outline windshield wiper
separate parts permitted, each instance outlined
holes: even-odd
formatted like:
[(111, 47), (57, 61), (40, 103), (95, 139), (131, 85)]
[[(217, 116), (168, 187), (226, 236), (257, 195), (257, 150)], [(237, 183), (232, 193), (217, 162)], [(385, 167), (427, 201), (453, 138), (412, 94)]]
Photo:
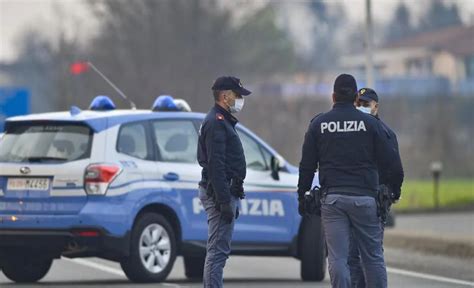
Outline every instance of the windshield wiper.
[(24, 158), (22, 162), (36, 162), (53, 161), (66, 161), (69, 159), (65, 158), (57, 157), (39, 156), (33, 156), (35, 157), (30, 157)]

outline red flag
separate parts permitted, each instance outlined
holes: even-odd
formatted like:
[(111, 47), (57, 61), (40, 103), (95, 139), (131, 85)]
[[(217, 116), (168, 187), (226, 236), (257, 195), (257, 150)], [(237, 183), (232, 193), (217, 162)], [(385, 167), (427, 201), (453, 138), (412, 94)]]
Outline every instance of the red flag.
[(89, 68), (89, 66), (87, 62), (76, 62), (70, 65), (70, 73), (74, 75), (78, 75), (83, 73), (87, 71)]

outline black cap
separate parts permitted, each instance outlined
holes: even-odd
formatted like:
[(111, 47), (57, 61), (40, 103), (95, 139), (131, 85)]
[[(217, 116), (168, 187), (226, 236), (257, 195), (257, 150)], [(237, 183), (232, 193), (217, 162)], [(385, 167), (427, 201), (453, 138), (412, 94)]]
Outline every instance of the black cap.
[(214, 83), (212, 87), (212, 90), (231, 90), (240, 95), (245, 96), (246, 96), (252, 93), (248, 90), (244, 88), (239, 78), (238, 78), (231, 76), (222, 76), (218, 78), (217, 78)]
[(355, 78), (351, 75), (347, 74), (340, 74), (336, 79), (334, 85), (334, 92), (339, 95), (354, 96), (357, 92), (357, 86)]
[(378, 103), (379, 99), (377, 94), (373, 89), (369, 88), (363, 88), (359, 90), (359, 100), (361, 100), (369, 102), (373, 100), (374, 101)]

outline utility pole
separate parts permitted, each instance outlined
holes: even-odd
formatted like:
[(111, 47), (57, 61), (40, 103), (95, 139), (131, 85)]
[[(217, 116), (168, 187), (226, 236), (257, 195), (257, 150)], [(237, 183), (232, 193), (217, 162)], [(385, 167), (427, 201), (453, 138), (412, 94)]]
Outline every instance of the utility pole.
[(366, 50), (365, 48), (366, 56), (366, 66), (365, 64), (366, 72), (366, 86), (368, 87), (375, 88), (374, 74), (373, 53), (373, 27), (371, 9), (371, 0), (366, 0), (366, 21), (365, 34), (365, 38)]
[(438, 210), (440, 205), (439, 194), (439, 183), (440, 177), (442, 170), (443, 167), (441, 162), (439, 161), (435, 161), (431, 163), (431, 170), (433, 177), (433, 182), (434, 186), (433, 193), (433, 198), (434, 206), (435, 210)]

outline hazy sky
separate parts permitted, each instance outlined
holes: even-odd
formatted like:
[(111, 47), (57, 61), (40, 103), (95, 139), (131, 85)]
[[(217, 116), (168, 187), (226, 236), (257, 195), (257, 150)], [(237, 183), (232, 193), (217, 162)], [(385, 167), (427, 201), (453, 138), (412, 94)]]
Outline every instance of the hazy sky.
[[(0, 61), (12, 61), (16, 55), (16, 41), (23, 30), (33, 27), (40, 27), (43, 32), (53, 35), (61, 29), (67, 33), (72, 34), (79, 33), (80, 37), (88, 37), (95, 30), (97, 23), (93, 20), (85, 6), (85, 0), (0, 0)], [(421, 14), (430, 0), (372, 0), (374, 20), (382, 21), (390, 19), (398, 2), (403, 1), (409, 5), (415, 15)], [(239, 0), (250, 7), (257, 2), (277, 1), (285, 5), (292, 20), (290, 24), (296, 29), (304, 30), (307, 25), (306, 16), (302, 3), (312, 1), (308, 0)], [(351, 20), (359, 21), (365, 17), (364, 6), (365, 0), (326, 0), (327, 4), (337, 2), (343, 3)], [(459, 5), (464, 22), (474, 25), (474, 0), (447, 0), (447, 2), (454, 2)]]

